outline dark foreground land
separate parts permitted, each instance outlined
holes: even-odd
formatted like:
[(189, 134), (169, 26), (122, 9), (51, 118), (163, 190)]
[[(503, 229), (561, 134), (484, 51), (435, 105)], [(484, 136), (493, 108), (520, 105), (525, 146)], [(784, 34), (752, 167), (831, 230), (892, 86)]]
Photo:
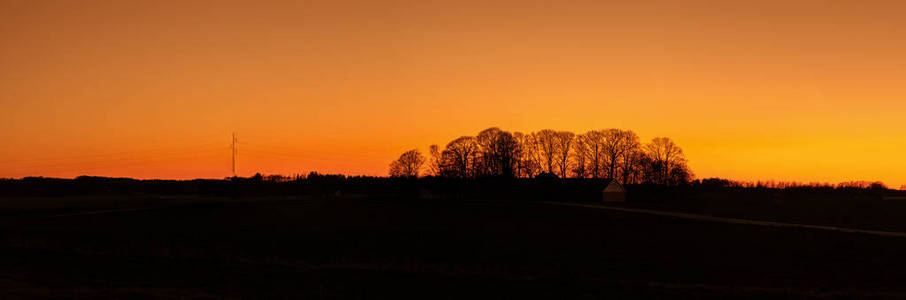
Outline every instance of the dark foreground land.
[(0, 207), (0, 293), (4, 297), (126, 298), (165, 297), (284, 297), (325, 299), (414, 298), (580, 298), (768, 296), (795, 298), (828, 297), (906, 297), (906, 239), (834, 232), (715, 223), (530, 202), (447, 200), (403, 200), (392, 197), (344, 197), (164, 198), (146, 196), (86, 197), (73, 198), (4, 198)]

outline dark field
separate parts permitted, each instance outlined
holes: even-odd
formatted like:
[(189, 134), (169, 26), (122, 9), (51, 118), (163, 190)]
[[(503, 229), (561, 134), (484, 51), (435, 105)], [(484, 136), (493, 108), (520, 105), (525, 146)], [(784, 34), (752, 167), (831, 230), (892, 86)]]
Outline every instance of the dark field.
[(684, 197), (667, 201), (646, 203), (642, 202), (633, 203), (627, 206), (632, 207), (685, 212), (715, 216), (760, 220), (877, 230), (906, 232), (906, 194), (901, 191), (888, 190), (884, 192), (856, 191), (787, 190), (725, 189), (713, 191), (700, 190), (689, 193)]
[(5, 297), (120, 297), (223, 297), (366, 298), (579, 298), (768, 296), (796, 298), (854, 296), (906, 297), (906, 239), (820, 231), (723, 224), (528, 202), (399, 200), (391, 197), (347, 197), (340, 199), (306, 198), (167, 198), (146, 197), (116, 198), (5, 198), (0, 209), (0, 291)]

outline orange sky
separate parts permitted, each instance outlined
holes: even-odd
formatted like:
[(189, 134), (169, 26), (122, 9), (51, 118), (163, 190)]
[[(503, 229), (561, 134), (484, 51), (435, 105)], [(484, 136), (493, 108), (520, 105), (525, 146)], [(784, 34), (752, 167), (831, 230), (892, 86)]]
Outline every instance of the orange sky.
[(906, 183), (906, 23), (906, 1), (650, 1), (542, 1), (408, 1), (279, 1), (261, 4), (256, 1), (0, 1), (0, 177), (90, 175), (169, 178), (222, 177), (230, 175), (230, 134), (236, 130), (240, 138), (239, 174), (256, 172), (289, 174), (313, 171), (385, 175), (388, 163), (406, 149), (447, 141), (494, 125), (509, 130), (528, 131), (550, 128), (577, 131), (615, 127), (635, 130), (645, 141), (655, 136), (670, 136), (683, 147), (697, 176), (808, 181), (882, 180), (895, 188)]

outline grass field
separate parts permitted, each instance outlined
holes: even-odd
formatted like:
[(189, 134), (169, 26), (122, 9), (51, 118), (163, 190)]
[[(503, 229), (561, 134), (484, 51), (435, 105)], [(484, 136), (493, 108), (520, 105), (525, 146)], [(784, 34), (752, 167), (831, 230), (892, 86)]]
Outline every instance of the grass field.
[[(419, 201), (380, 197), (346, 197), (339, 199), (296, 197), (250, 198), (175, 198), (133, 197), (120, 201), (52, 198), (4, 199), (0, 221), (0, 292), (8, 297), (176, 297), (298, 297), (331, 299), (352, 298), (544, 298), (669, 297), (776, 296), (794, 298), (854, 296), (906, 296), (906, 239), (798, 229), (784, 229), (716, 223), (525, 202), (471, 201)], [(54, 205), (37, 205), (35, 201), (56, 201)]]

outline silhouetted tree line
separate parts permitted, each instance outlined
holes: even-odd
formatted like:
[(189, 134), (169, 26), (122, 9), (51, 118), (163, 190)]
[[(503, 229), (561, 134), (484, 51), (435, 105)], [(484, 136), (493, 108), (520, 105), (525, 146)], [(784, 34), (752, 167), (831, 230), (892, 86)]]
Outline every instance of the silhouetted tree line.
[(882, 181), (846, 181), (835, 184), (819, 182), (814, 182), (806, 183), (791, 181), (740, 181), (718, 178), (709, 178), (692, 181), (693, 186), (718, 188), (755, 189), (778, 189), (782, 190), (787, 189), (818, 190), (864, 190), (885, 191), (890, 189)]
[(633, 131), (617, 129), (594, 130), (579, 134), (548, 129), (529, 133), (503, 131), (495, 127), (483, 130), (474, 136), (462, 136), (450, 142), (442, 149), (437, 145), (430, 145), (427, 158), (416, 149), (407, 151), (390, 164), (390, 177), (417, 177), (425, 165), (427, 176), (454, 178), (472, 178), (495, 177), (518, 178), (552, 177), (567, 178), (616, 179), (624, 184), (649, 183), (668, 185), (688, 184), (694, 176), (680, 147), (667, 137), (656, 137), (644, 145)]
[(313, 172), (305, 176), (300, 175), (292, 176), (256, 174), (250, 177), (233, 177), (221, 179), (166, 180), (143, 180), (128, 178), (118, 178), (83, 176), (72, 179), (33, 177), (28, 177), (21, 179), (0, 179), (0, 196), (64, 196), (87, 195), (190, 195), (213, 196), (249, 196), (272, 195), (332, 195), (349, 187), (354, 188), (350, 192), (367, 191), (369, 186), (375, 187), (375, 193), (394, 193), (393, 188), (385, 188), (381, 186), (391, 187), (399, 183), (400, 179), (362, 176), (349, 177), (344, 175), (322, 174)]
[[(596, 202), (601, 200), (601, 192), (607, 181), (587, 178), (572, 178), (562, 179), (550, 176), (537, 176), (533, 178), (515, 178), (497, 177), (463, 178), (429, 176), (425, 177), (385, 177), (351, 176), (313, 173), (306, 175), (287, 176), (258, 174), (250, 177), (236, 177), (220, 179), (170, 180), (141, 180), (126, 178), (112, 178), (83, 176), (73, 179), (30, 177), (22, 179), (0, 179), (0, 197), (19, 196), (131, 195), (143, 196), (168, 195), (185, 195), (242, 197), (288, 195), (307, 195), (321, 197), (338, 197), (346, 195), (367, 195), (372, 198), (385, 196), (389, 199), (432, 199), (439, 200), (486, 199), (512, 201), (530, 201), (534, 200)], [(734, 195), (730, 197), (752, 197), (757, 196), (768, 199), (776, 197), (778, 192), (791, 198), (806, 196), (824, 199), (845, 197), (862, 199), (881, 198), (885, 196), (906, 196), (906, 192), (886, 189), (880, 182), (851, 182), (834, 185), (777, 183), (764, 182), (756, 184), (713, 178), (692, 181), (688, 184), (671, 186), (651, 183), (623, 185), (627, 190), (627, 202), (672, 202), (702, 195)]]
[(885, 184), (879, 181), (855, 181), (843, 182), (835, 184), (814, 182), (807, 183), (788, 181), (737, 181), (719, 178), (708, 178), (693, 181), (688, 187), (687, 195), (692, 195), (688, 200), (696, 199), (717, 205), (729, 205), (734, 202), (738, 205), (755, 205), (768, 203), (768, 207), (775, 208), (786, 205), (792, 205), (804, 210), (811, 208), (825, 210), (829, 207), (839, 207), (851, 201), (859, 202), (861, 206), (854, 207), (860, 209), (888, 201), (901, 201), (906, 198), (906, 191), (889, 189)]
[(185, 195), (243, 197), (296, 195), (334, 198), (346, 195), (363, 195), (401, 200), (412, 199), (456, 200), (471, 199), (515, 200), (519, 201), (542, 200), (581, 201), (599, 201), (605, 182), (579, 179), (555, 180), (548, 178), (526, 178), (518, 179), (494, 177), (483, 178), (413, 177), (382, 177), (337, 175), (312, 172), (306, 176), (255, 175), (250, 177), (234, 177), (221, 179), (169, 180), (142, 180), (127, 178), (113, 178), (84, 176), (73, 179), (30, 177), (22, 179), (0, 179), (0, 198), (12, 196), (71, 196), (104, 195), (153, 196), (160, 195)]

